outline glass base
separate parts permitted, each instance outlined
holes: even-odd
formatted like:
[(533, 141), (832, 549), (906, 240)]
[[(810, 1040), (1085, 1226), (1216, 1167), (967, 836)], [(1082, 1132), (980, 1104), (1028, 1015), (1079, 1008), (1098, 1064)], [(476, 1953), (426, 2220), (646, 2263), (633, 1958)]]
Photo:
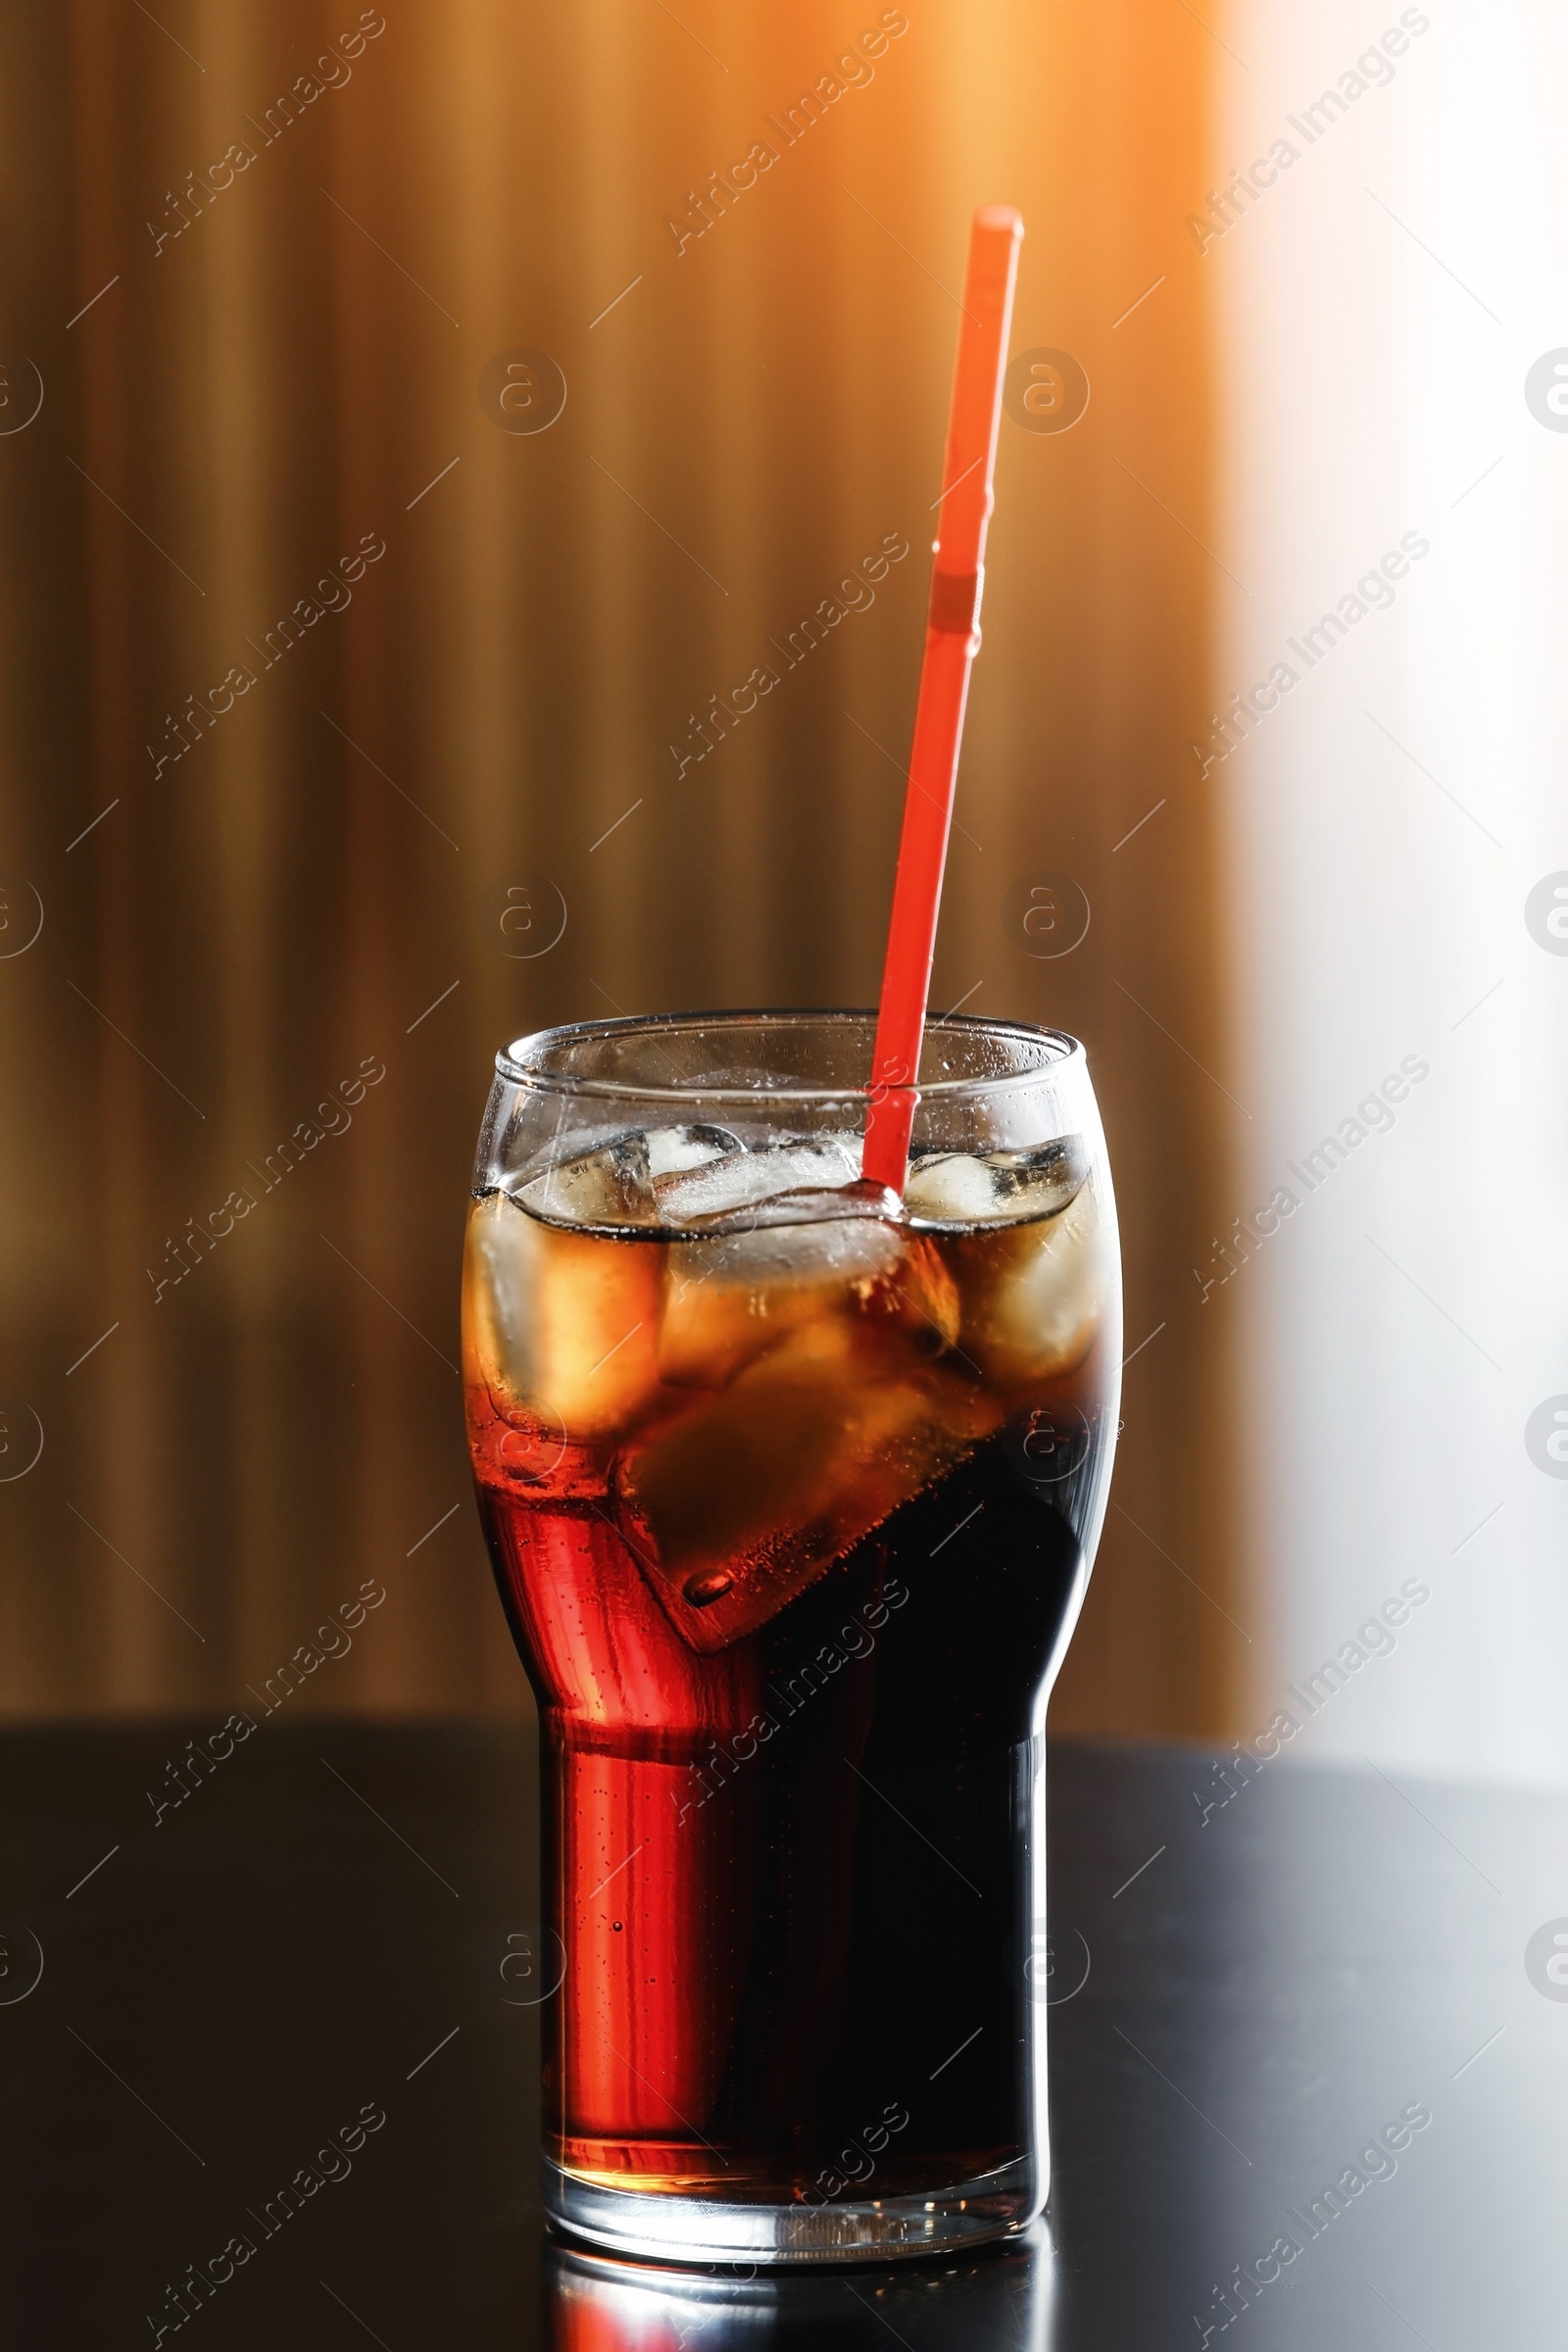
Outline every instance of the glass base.
[(553, 2222), (582, 2240), (619, 2253), (674, 2263), (817, 2266), (928, 2256), (973, 2246), (1021, 2231), (1044, 2209), (1044, 2183), (1031, 2160), (1023, 2158), (996, 2172), (924, 2193), (861, 2201), (781, 2205), (603, 2187), (543, 2161), (543, 2193), (546, 2210)]

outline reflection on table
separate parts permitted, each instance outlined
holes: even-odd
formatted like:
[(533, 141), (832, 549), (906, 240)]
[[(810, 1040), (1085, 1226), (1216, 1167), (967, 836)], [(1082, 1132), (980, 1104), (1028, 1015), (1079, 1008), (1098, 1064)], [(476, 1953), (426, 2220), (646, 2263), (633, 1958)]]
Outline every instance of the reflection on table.
[(545, 2342), (553, 2352), (862, 2352), (902, 2343), (911, 2352), (1048, 2352), (1053, 2265), (1049, 2233), (1040, 2224), (1019, 2237), (953, 2264), (918, 2264), (830, 2272), (693, 2272), (660, 2269), (551, 2242), (544, 2258)]

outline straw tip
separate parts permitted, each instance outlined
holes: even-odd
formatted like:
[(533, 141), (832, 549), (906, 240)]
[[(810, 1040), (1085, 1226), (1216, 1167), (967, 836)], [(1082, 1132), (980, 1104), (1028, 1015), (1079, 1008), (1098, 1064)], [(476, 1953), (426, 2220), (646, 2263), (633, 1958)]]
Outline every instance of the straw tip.
[(975, 228), (990, 232), (1010, 234), (1014, 239), (1021, 239), (1024, 233), (1024, 225), (1021, 214), (1013, 207), (1002, 205), (987, 205), (976, 208), (973, 223)]

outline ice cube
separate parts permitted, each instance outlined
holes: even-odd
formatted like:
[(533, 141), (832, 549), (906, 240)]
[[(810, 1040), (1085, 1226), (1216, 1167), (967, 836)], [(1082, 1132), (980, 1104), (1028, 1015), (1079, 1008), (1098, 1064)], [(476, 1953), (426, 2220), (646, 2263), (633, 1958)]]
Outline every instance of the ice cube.
[(944, 1254), (957, 1281), (963, 1308), (957, 1348), (998, 1391), (1026, 1395), (1081, 1362), (1097, 1333), (1105, 1303), (1115, 1296), (1114, 1268), (1092, 1188), (1085, 1184), (1056, 1217), (957, 1236), (945, 1245)]
[(831, 1314), (807, 1322), (740, 1373), (728, 1388), (656, 1429), (617, 1457), (614, 1486), (629, 1543), (672, 1623), (694, 1648), (708, 1654), (759, 1630), (902, 1502), (950, 1468), (1001, 1420), (1001, 1408), (972, 1382), (920, 1359), (905, 1336)]
[(995, 1188), (984, 1160), (961, 1152), (931, 1154), (910, 1164), (904, 1195), (906, 1213), (924, 1222), (965, 1225), (988, 1220), (997, 1214)]
[(1080, 1139), (1072, 1136), (1025, 1150), (998, 1151), (980, 1155), (953, 1152), (926, 1154), (912, 1163), (904, 1195), (907, 1216), (923, 1224), (968, 1226), (991, 1223), (1011, 1223), (1055, 1215), (1075, 1197), (1087, 1174), (1087, 1156)]
[(672, 1129), (649, 1130), (645, 1138), (650, 1171), (656, 1186), (660, 1178), (700, 1167), (727, 1154), (745, 1150), (739, 1138), (727, 1129), (710, 1124), (696, 1124)]
[(633, 1132), (581, 1156), (557, 1163), (519, 1187), (518, 1198), (532, 1214), (555, 1225), (605, 1229), (657, 1223), (648, 1136)]
[(675, 1386), (719, 1388), (744, 1367), (807, 1325), (837, 1316), (873, 1331), (902, 1334), (915, 1357), (932, 1356), (953, 1344), (959, 1326), (957, 1291), (934, 1245), (875, 1215), (820, 1215), (814, 1223), (772, 1225), (669, 1244), (658, 1354), (661, 1379)]
[(504, 1416), (530, 1427), (535, 1421), (572, 1445), (603, 1440), (635, 1426), (657, 1402), (659, 1381), (656, 1350), (662, 1287), (664, 1245), (649, 1239), (614, 1239), (543, 1222), (498, 1192), (475, 1205), (469, 1220), (464, 1292), (464, 1348), (468, 1380), (488, 1387)]
[[(740, 1226), (756, 1224), (758, 1205), (796, 1192), (830, 1190), (856, 1183), (859, 1176), (859, 1138), (847, 1135), (807, 1139), (709, 1160), (706, 1164), (658, 1177), (654, 1186), (661, 1222), (676, 1227), (702, 1220), (732, 1216)], [(810, 1222), (808, 1211), (788, 1220)]]
[(741, 1211), (721, 1210), (685, 1219), (684, 1230), (720, 1232), (755, 1231), (770, 1227), (798, 1227), (841, 1220), (878, 1218), (895, 1222), (903, 1221), (903, 1200), (892, 1189), (872, 1180), (857, 1179), (847, 1184), (830, 1187), (805, 1186), (770, 1195)]
[(726, 1129), (703, 1123), (680, 1127), (632, 1132), (580, 1156), (559, 1162), (521, 1187), (518, 1196), (533, 1213), (553, 1223), (601, 1229), (651, 1225), (660, 1221), (660, 1184), (744, 1151), (739, 1138)]

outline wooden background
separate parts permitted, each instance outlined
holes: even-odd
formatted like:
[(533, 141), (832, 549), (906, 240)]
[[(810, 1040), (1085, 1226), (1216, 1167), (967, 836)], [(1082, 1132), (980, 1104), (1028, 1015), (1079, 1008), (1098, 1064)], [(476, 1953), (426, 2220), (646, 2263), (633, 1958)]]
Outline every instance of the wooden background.
[[(37, 894), (42, 933), (0, 960), (0, 1394), (38, 1416), (42, 1458), (0, 1486), (0, 1709), (11, 1716), (228, 1704), (368, 1578), (389, 1597), (295, 1706), (519, 1709), (526, 1696), (491, 1592), (467, 1489), (454, 1359), (465, 1187), (494, 1047), (534, 1024), (635, 1008), (872, 1001), (894, 858), (967, 217), (976, 201), (1016, 202), (1028, 221), (1013, 344), (1067, 349), (1089, 373), (1091, 407), (1070, 433), (1003, 429), (991, 564), (933, 999), (1065, 1025), (1088, 1040), (1123, 1207), (1131, 1348), (1116, 1506), (1053, 1718), (1061, 1728), (1206, 1732), (1228, 1723), (1236, 1669), (1228, 1385), (1191, 1276), (1232, 1204), (1214, 812), (1187, 748), (1210, 711), (1210, 365), (1201, 260), (1182, 224), (1206, 185), (1211, 36), (1167, 2), (910, 1), (906, 29), (705, 236), (678, 253), (662, 220), (822, 74), (879, 10), (588, 0), (571, 8), (394, 0), (350, 66), (264, 144), (268, 108), (360, 21), (352, 0), (76, 1), (0, 13), (7, 104), (0, 343), (39, 371), (42, 411), (0, 436), (0, 869)], [(717, 753), (678, 777), (669, 743), (892, 532), (913, 552)], [(386, 1075), (177, 1287), (167, 1246), (220, 1205), (368, 1056)], [(1004, 927), (1007, 889), (1038, 868), (1069, 872), (1093, 906), (1088, 939), (1059, 962), (1031, 959)], [(545, 433), (501, 431), (477, 394), (485, 364), (517, 346), (545, 351), (565, 374), (566, 409)], [(568, 914), (559, 945), (527, 962), (498, 952), (494, 894), (520, 873), (546, 877)], [(367, 533), (386, 550), (270, 669), (250, 651)], [(257, 681), (174, 762), (170, 716), (247, 662)], [(255, 158), (220, 190), (210, 169), (239, 140)], [(5, 422), (32, 381), (13, 356)], [(12, 882), (13, 943), (35, 902)]]

